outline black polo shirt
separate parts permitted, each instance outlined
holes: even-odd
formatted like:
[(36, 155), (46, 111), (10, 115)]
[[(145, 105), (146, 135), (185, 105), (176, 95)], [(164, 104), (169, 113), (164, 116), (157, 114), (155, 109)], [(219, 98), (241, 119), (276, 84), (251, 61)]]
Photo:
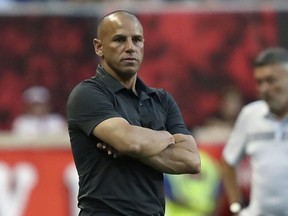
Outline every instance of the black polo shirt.
[(118, 81), (109, 74), (99, 65), (95, 76), (78, 84), (71, 93), (68, 100), (68, 124), (72, 150), (79, 177), (79, 185), (78, 206), (82, 209), (80, 215), (91, 216), (97, 215), (102, 216), (115, 215), (139, 216), (150, 215), (164, 215), (164, 204), (165, 206), (163, 183), (163, 174), (131, 157), (124, 156), (113, 158), (103, 151), (96, 148), (96, 144), (99, 140), (92, 135), (93, 128), (105, 120), (114, 117), (122, 117), (128, 120), (131, 124), (153, 129), (154, 130), (167, 130), (172, 134), (179, 133), (190, 134), (184, 123), (178, 107), (171, 95), (162, 89), (149, 88), (137, 77), (136, 88), (139, 96), (136, 96), (132, 91), (127, 89)]

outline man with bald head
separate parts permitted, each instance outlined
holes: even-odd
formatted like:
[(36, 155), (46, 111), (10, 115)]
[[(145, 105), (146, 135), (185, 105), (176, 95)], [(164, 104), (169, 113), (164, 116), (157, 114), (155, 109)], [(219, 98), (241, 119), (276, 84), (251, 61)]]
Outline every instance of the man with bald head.
[(115, 11), (103, 17), (99, 23), (97, 37), (93, 42), (95, 51), (101, 60), (95, 76), (78, 84), (71, 93), (68, 100), (68, 124), (73, 156), (79, 176), (79, 187), (78, 204), (81, 216), (132, 216), (136, 215), (163, 216), (165, 211), (165, 204), (163, 182), (163, 173), (177, 174), (188, 173), (199, 173), (201, 165), (199, 155), (195, 141), (190, 132), (185, 125), (178, 107), (175, 101), (169, 93), (162, 89), (149, 88), (137, 75), (142, 62), (144, 53), (144, 39), (143, 28), (136, 16), (126, 11)]

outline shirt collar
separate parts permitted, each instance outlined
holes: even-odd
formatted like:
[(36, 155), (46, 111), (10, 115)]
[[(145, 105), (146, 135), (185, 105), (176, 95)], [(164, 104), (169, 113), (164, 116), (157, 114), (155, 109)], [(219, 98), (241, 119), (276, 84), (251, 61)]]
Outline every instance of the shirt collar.
[[(119, 81), (112, 76), (100, 65), (98, 65), (96, 72), (96, 77), (100, 78), (111, 90), (115, 93), (125, 88)], [(155, 89), (147, 87), (145, 84), (137, 75), (136, 87), (137, 91), (144, 92), (145, 92), (148, 94), (155, 93)]]
[(120, 90), (123, 89), (124, 89), (124, 87), (121, 83), (108, 73), (105, 70), (101, 65), (98, 65), (96, 72), (96, 77), (97, 77), (102, 80), (105, 84), (107, 86), (115, 93)]

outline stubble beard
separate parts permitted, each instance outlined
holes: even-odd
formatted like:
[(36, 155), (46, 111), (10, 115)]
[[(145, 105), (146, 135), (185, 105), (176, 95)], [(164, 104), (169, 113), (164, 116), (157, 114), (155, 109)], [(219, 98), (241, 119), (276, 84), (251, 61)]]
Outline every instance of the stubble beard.
[(280, 102), (278, 101), (273, 101), (269, 100), (271, 101), (266, 101), (268, 105), (271, 112), (280, 117), (281, 117), (287, 114), (288, 112), (288, 105), (286, 102), (286, 106)]
[(112, 66), (112, 68), (115, 73), (120, 79), (124, 81), (128, 81), (136, 75), (140, 67), (141, 66), (133, 66), (131, 67), (127, 66), (123, 66), (121, 67), (113, 68)]

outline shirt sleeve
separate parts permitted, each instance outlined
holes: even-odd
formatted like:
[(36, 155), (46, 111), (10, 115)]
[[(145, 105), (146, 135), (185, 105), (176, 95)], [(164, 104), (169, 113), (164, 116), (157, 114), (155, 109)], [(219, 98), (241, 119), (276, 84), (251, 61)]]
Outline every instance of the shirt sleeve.
[(223, 151), (223, 156), (227, 163), (233, 166), (237, 164), (241, 159), (244, 156), (247, 138), (247, 132), (246, 130), (249, 122), (247, 122), (247, 114), (245, 108), (243, 108), (239, 114), (239, 115), (235, 123), (234, 127), (226, 144)]
[(166, 91), (164, 91), (165, 98), (166, 102), (166, 110), (167, 114), (166, 127), (167, 131), (168, 131), (172, 134), (180, 133), (190, 135), (192, 134), (190, 130), (189, 131), (184, 121), (180, 110), (174, 98)]
[(88, 84), (84, 82), (75, 88), (72, 92), (68, 100), (68, 105), (67, 109), (68, 113), (68, 124), (73, 127), (79, 127), (88, 137), (92, 133), (93, 129), (100, 123), (105, 120), (114, 117), (122, 117), (115, 109), (113, 97), (113, 93), (109, 93), (108, 91), (103, 90), (103, 88), (88, 83)]

